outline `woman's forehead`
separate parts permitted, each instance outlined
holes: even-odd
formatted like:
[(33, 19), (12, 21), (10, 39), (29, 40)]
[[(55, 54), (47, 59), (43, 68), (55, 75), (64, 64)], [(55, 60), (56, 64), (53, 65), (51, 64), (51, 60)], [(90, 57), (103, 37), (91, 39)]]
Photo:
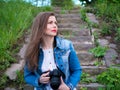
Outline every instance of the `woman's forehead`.
[(54, 16), (50, 16), (48, 19), (48, 21), (51, 20), (56, 20), (56, 17)]

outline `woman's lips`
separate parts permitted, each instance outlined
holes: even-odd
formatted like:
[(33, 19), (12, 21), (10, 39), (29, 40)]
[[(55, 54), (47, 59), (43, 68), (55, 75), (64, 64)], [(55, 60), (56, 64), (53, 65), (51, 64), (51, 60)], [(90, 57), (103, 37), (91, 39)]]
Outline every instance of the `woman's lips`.
[(52, 32), (57, 32), (57, 30), (52, 30)]

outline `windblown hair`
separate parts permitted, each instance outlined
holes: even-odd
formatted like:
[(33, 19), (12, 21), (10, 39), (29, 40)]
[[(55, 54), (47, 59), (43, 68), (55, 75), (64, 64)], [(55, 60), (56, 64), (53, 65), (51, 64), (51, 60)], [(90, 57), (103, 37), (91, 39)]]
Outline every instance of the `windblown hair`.
[(31, 30), (31, 36), (30, 41), (26, 50), (25, 57), (25, 59), (29, 69), (32, 71), (33, 71), (38, 68), (38, 66), (39, 52), (40, 51), (39, 48), (40, 46), (43, 42), (43, 38), (45, 31), (47, 27), (48, 19), (50, 16), (55, 16), (54, 13), (50, 12), (46, 12), (42, 13), (39, 13), (35, 18), (32, 25)]

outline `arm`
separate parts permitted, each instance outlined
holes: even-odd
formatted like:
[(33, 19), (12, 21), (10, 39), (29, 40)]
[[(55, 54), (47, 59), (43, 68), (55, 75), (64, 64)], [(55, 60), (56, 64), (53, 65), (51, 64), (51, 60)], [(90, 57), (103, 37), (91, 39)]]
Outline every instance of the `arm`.
[(32, 72), (28, 69), (27, 65), (25, 65), (24, 70), (24, 78), (26, 82), (27, 83), (35, 87), (39, 87), (40, 85), (39, 84), (39, 80), (38, 82), (40, 75), (36, 73), (38, 72)]
[(77, 85), (80, 80), (82, 71), (82, 69), (80, 65), (80, 62), (78, 58), (76, 53), (72, 44), (70, 44), (70, 47), (71, 51), (69, 57), (69, 62), (70, 74), (67, 84), (71, 89), (72, 90), (73, 90), (73, 88)]

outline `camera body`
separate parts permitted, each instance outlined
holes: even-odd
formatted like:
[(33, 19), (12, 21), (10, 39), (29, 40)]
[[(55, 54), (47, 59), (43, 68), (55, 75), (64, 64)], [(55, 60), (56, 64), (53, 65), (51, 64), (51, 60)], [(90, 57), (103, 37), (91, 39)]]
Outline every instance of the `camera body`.
[(50, 85), (53, 90), (57, 90), (59, 87), (61, 83), (61, 81), (60, 77), (62, 76), (62, 72), (57, 69), (54, 69), (54, 70), (50, 72), (49, 77), (50, 75)]

